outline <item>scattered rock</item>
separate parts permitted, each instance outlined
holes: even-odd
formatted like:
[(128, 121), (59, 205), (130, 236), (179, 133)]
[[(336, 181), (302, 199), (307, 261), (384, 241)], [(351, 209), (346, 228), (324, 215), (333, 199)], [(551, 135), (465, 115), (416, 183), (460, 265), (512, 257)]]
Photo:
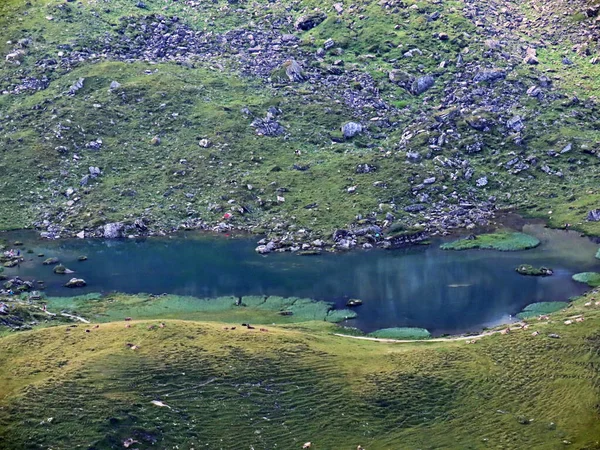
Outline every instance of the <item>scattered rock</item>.
[(52, 265), (57, 264), (60, 262), (58, 258), (56, 257), (49, 257), (51, 258), (47, 258), (43, 263), (43, 265)]
[(533, 65), (537, 65), (539, 62), (537, 56), (537, 52), (535, 48), (531, 47), (528, 47), (526, 51), (526, 55), (523, 61), (526, 64)]
[(86, 284), (85, 280), (78, 278), (72, 278), (63, 286), (70, 288), (84, 287)]
[(296, 20), (294, 24), (297, 30), (307, 31), (317, 26), (324, 21), (327, 17), (326, 15), (320, 12), (309, 14), (301, 16)]
[(588, 212), (587, 219), (587, 221), (593, 222), (597, 222), (600, 221), (600, 209), (596, 209)]
[(476, 180), (476, 186), (479, 187), (483, 187), (487, 185), (488, 184), (488, 180), (486, 176), (484, 176)]
[(79, 90), (83, 88), (85, 79), (83, 78), (79, 78), (70, 88), (68, 92), (68, 94), (72, 96), (76, 94)]
[(361, 133), (362, 133), (363, 129), (362, 125), (358, 123), (354, 122), (348, 122), (342, 126), (341, 130), (344, 137), (344, 138), (349, 139)]
[(429, 75), (420, 77), (413, 82), (411, 88), (411, 92), (415, 95), (419, 95), (423, 93), (429, 89), (433, 86), (435, 82), (433, 76)]
[(116, 222), (114, 223), (109, 223), (103, 226), (103, 237), (107, 239), (114, 239), (123, 237), (124, 224), (120, 222)]

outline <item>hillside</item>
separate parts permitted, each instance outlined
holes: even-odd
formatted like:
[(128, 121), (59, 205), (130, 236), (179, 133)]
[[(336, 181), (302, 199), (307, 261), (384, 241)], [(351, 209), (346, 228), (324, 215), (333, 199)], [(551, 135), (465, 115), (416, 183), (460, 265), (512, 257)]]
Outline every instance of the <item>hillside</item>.
[(329, 236), (336, 229), (351, 230), (346, 247), (356, 245), (352, 231), (373, 236), (381, 229), (442, 231), (485, 224), (499, 209), (514, 208), (527, 215), (543, 217), (556, 227), (567, 223), (590, 234), (600, 234), (600, 224), (588, 220), (588, 212), (598, 207), (598, 95), (600, 84), (597, 50), (597, 8), (584, 1), (395, 1), (341, 3), (302, 1), (111, 1), (7, 0), (0, 5), (0, 149), (0, 192), (5, 204), (0, 220), (1, 229), (34, 227), (50, 237), (83, 233), (87, 236), (143, 235), (183, 228), (243, 229), (270, 235), (291, 245)]
[(515, 449), (598, 449), (600, 437), (598, 422), (600, 339), (598, 328), (600, 310), (594, 292), (561, 311), (539, 320), (532, 317), (527, 330), (514, 325), (510, 333), (466, 340), (393, 344), (333, 336), (333, 325), (318, 321), (262, 329), (203, 322), (176, 319), (63, 325), (0, 337), (2, 352), (0, 360), (0, 448), (14, 450), (23, 448), (86, 449), (149, 448), (300, 449), (305, 442), (312, 442), (311, 449), (401, 449), (492, 448)]

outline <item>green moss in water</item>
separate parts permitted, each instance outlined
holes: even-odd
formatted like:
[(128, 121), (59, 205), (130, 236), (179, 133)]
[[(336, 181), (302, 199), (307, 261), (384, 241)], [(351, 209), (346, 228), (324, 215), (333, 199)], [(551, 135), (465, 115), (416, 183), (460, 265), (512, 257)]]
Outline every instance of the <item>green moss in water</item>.
[(232, 322), (273, 323), (288, 323), (314, 321), (338, 322), (356, 317), (356, 312), (346, 309), (336, 310), (331, 303), (296, 297), (258, 296), (203, 298), (169, 295), (156, 296), (144, 294), (135, 295), (113, 294), (103, 297), (98, 294), (89, 294), (84, 296), (72, 297), (52, 297), (47, 299), (48, 307), (52, 310), (67, 310), (84, 317), (105, 322), (117, 320), (122, 320), (126, 317), (137, 319), (165, 318)]
[(545, 267), (536, 268), (528, 264), (523, 264), (518, 266), (515, 270), (521, 275), (534, 276), (549, 276), (553, 274), (552, 269)]
[(502, 251), (516, 251), (530, 249), (538, 246), (540, 242), (537, 238), (520, 232), (499, 232), (470, 237), (446, 243), (440, 246), (441, 249), (446, 250), (486, 249), (490, 249)]
[(589, 286), (594, 287), (600, 286), (600, 273), (594, 272), (582, 272), (584, 273), (579, 273), (572, 276), (573, 280), (584, 283), (587, 283)]
[(565, 302), (537, 302), (526, 306), (517, 316), (520, 319), (525, 319), (538, 316), (543, 315), (549, 314), (560, 310), (566, 307), (569, 304)]
[(429, 331), (423, 328), (409, 327), (395, 327), (393, 328), (388, 328), (377, 330), (373, 332), (368, 334), (369, 337), (381, 338), (396, 339), (428, 339), (432, 337)]

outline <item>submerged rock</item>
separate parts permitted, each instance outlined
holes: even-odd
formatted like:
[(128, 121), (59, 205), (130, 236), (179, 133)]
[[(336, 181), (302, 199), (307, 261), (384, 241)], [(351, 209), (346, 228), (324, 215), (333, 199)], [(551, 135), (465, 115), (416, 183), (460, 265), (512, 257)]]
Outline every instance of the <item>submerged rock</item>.
[(43, 263), (45, 265), (52, 265), (57, 264), (59, 263), (59, 259), (56, 257), (49, 257), (51, 258), (47, 258)]
[(75, 272), (65, 267), (65, 266), (61, 264), (54, 266), (53, 272), (56, 274), (71, 274)]

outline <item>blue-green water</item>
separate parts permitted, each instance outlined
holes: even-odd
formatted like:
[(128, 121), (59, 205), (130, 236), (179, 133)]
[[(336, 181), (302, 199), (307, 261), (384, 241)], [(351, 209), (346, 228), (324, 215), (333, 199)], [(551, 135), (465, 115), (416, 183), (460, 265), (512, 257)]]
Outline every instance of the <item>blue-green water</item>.
[[(303, 257), (289, 253), (260, 256), (254, 252), (255, 239), (246, 239), (182, 234), (174, 237), (116, 241), (92, 240), (39, 241), (33, 233), (14, 233), (3, 236), (13, 241), (20, 238), (35, 254), (25, 254), (27, 260), (19, 267), (4, 270), (5, 275), (45, 281), (47, 295), (73, 295), (88, 292), (168, 293), (201, 297), (213, 297), (227, 295), (273, 295), (306, 297), (334, 302), (342, 308), (348, 298), (360, 298), (364, 304), (357, 308), (358, 318), (347, 322), (366, 331), (397, 326), (425, 327), (435, 335), (479, 330), (484, 326), (505, 321), (529, 303), (544, 301), (564, 301), (585, 291), (585, 286), (571, 280), (571, 275), (578, 272), (600, 270), (600, 261), (594, 258), (598, 245), (574, 232), (545, 229), (538, 225), (527, 225), (524, 231), (537, 236), (543, 242), (538, 248), (521, 252), (472, 251), (441, 251), (437, 240), (430, 245), (392, 251), (376, 250)], [(515, 272), (515, 267), (523, 263), (552, 267), (555, 275), (545, 278), (521, 276)], [(67, 268), (77, 271), (72, 275), (55, 275), (51, 266), (42, 266), (42, 260), (56, 255)], [(72, 276), (84, 278), (88, 287), (72, 290), (61, 286)], [(78, 255), (88, 255), (88, 261), (77, 262)], [(45, 253), (45, 258), (36, 257), (37, 253)]]

